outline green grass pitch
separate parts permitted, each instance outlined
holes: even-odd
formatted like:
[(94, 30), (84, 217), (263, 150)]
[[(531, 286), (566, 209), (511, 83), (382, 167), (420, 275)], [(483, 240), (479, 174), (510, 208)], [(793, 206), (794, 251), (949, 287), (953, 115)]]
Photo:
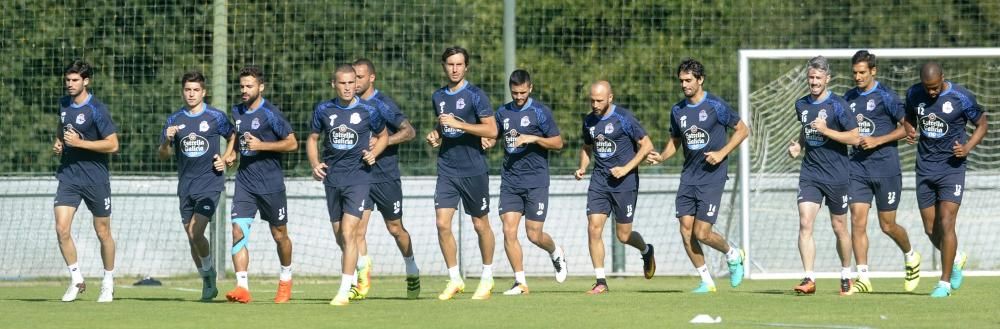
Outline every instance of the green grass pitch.
[[(572, 278), (559, 285), (551, 277), (529, 277), (530, 295), (502, 296), (512, 279), (498, 278), (492, 299), (485, 301), (469, 300), (479, 278), (467, 278), (467, 292), (450, 301), (437, 301), (436, 296), (446, 283), (444, 277), (423, 277), (421, 300), (404, 300), (404, 280), (400, 277), (375, 277), (369, 298), (344, 307), (328, 306), (339, 280), (296, 277), (291, 304), (280, 305), (271, 303), (276, 287), (274, 280), (251, 281), (254, 302), (247, 305), (226, 303), (223, 294), (234, 285), (231, 280), (220, 281), (220, 297), (212, 303), (198, 302), (200, 281), (195, 279), (166, 279), (161, 287), (130, 287), (133, 278), (119, 278), (115, 301), (110, 304), (96, 304), (100, 280), (96, 278), (89, 279), (90, 288), (77, 302), (65, 303), (59, 301), (65, 287), (66, 281), (0, 281), (0, 328), (406, 328), (666, 328), (689, 327), (717, 328), (778, 327), (811, 328), (1000, 328), (1000, 300), (995, 293), (1000, 277), (968, 277), (960, 290), (946, 300), (927, 297), (937, 278), (925, 277), (915, 293), (903, 292), (901, 279), (873, 279), (875, 293), (845, 297), (839, 296), (837, 279), (821, 279), (815, 296), (797, 296), (790, 291), (798, 280), (764, 280), (746, 281), (737, 289), (729, 288), (727, 277), (716, 280), (720, 291), (709, 295), (693, 295), (687, 292), (697, 284), (696, 277), (609, 278), (610, 293), (597, 296), (584, 295), (593, 280), (589, 278)], [(698, 314), (722, 316), (722, 323), (693, 325), (687, 322)]]

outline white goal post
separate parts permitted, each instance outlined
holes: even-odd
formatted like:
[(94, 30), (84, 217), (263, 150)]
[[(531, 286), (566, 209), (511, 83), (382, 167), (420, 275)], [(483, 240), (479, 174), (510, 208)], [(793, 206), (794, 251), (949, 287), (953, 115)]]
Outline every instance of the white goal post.
[[(766, 60), (786, 60), (801, 59), (803, 67), (808, 59), (820, 55), (833, 59), (850, 59), (860, 48), (850, 49), (743, 49), (738, 51), (739, 63), (739, 114), (749, 127), (753, 127), (751, 101), (751, 60), (759, 59)], [(801, 274), (796, 272), (770, 273), (756, 269), (754, 265), (753, 241), (751, 241), (751, 221), (755, 215), (751, 213), (751, 144), (749, 139), (740, 144), (739, 165), (739, 175), (741, 218), (742, 247), (747, 253), (745, 277), (753, 279), (785, 279), (800, 278)], [(902, 59), (993, 58), (1000, 58), (1000, 48), (870, 48), (869, 50), (881, 60)], [(929, 270), (933, 255), (923, 255), (924, 264), (923, 277), (939, 276), (940, 272)], [(927, 240), (922, 231), (915, 232), (911, 230), (909, 235), (914, 244), (928, 244)], [(966, 271), (969, 276), (984, 275), (995, 276), (1000, 275), (1000, 270), (992, 270)], [(889, 272), (874, 271), (872, 277), (902, 277), (903, 271)], [(818, 272), (818, 277), (839, 277), (839, 273), (831, 272)], [(881, 239), (881, 233), (869, 234), (870, 239)], [(1000, 92), (1000, 90), (983, 90), (982, 92)], [(817, 217), (817, 227), (820, 222), (822, 214)], [(751, 135), (751, 139), (765, 137)], [(897, 90), (904, 99), (903, 91)], [(794, 239), (791, 236), (787, 237), (781, 239)]]

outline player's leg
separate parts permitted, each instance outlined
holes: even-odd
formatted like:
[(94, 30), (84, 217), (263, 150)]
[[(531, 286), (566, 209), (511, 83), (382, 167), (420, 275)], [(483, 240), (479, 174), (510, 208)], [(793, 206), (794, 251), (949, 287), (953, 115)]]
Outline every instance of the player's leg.
[(101, 246), (100, 249), (104, 270), (104, 276), (102, 281), (101, 292), (97, 302), (113, 302), (114, 282), (113, 276), (115, 265), (116, 245), (111, 232), (111, 218), (112, 210), (110, 184), (103, 184), (80, 189), (85, 202), (93, 215), (93, 226)]
[(867, 232), (868, 218), (872, 197), (876, 194), (875, 190), (876, 184), (867, 177), (852, 176), (849, 185), (849, 202), (851, 226), (850, 232), (854, 256), (858, 272), (858, 278), (852, 285), (848, 293), (851, 294), (861, 292), (870, 292), (872, 287), (868, 275), (869, 268), (867, 255), (869, 247), (869, 242)]
[(439, 245), (440, 249), (449, 273), (449, 280), (444, 291), (437, 297), (441, 300), (447, 300), (452, 298), (456, 294), (464, 291), (465, 287), (463, 279), (457, 261), (457, 245), (452, 228), (452, 221), (460, 200), (458, 189), (454, 179), (447, 177), (439, 176), (436, 183), (434, 200), (435, 204), (436, 225)]
[(842, 295), (848, 294), (851, 288), (852, 283), (851, 258), (852, 241), (848, 225), (848, 193), (849, 185), (845, 183), (836, 185), (828, 184), (821, 184), (820, 187), (830, 214), (832, 228), (835, 235), (836, 243), (836, 249), (842, 266), (841, 270), (840, 291)]
[(494, 285), (492, 264), (496, 246), (495, 237), (488, 218), (489, 208), (489, 180), (487, 174), (457, 179), (459, 192), (466, 214), (472, 218), (473, 228), (477, 234), (483, 265), (481, 278), (472, 299), (480, 300), (490, 298)]
[(515, 189), (508, 186), (502, 185), (500, 195), (500, 204), (499, 206), (502, 225), (504, 249), (509, 262), (514, 273), (515, 281), (510, 289), (504, 292), (504, 295), (517, 295), (529, 293), (523, 266), (523, 256), (521, 246), (518, 239), (518, 233), (521, 219), (525, 204), (525, 189)]
[(260, 196), (259, 197), (261, 208), (261, 218), (268, 222), (271, 235), (276, 245), (280, 266), (278, 287), (274, 301), (276, 303), (284, 303), (290, 300), (292, 289), (292, 261), (293, 244), (288, 234), (287, 225), (289, 218), (287, 206), (287, 199), (285, 190)]
[(637, 190), (621, 192), (611, 193), (612, 197), (612, 210), (615, 214), (616, 230), (618, 240), (622, 243), (633, 247), (640, 251), (643, 263), (644, 277), (649, 280), (654, 276), (656, 268), (654, 248), (651, 244), (646, 243), (640, 233), (632, 229), (637, 198), (638, 194)]
[(794, 291), (806, 294), (811, 294), (815, 292), (815, 275), (813, 269), (815, 257), (815, 244), (813, 236), (815, 218), (820, 208), (820, 205), (823, 200), (823, 195), (815, 183), (799, 179), (798, 200), (799, 227), (798, 238), (798, 247), (801, 261), (803, 265), (804, 277), (800, 284), (795, 287)]
[(356, 268), (358, 270), (354, 274), (354, 286), (356, 286), (358, 291), (361, 296), (366, 296), (371, 287), (371, 272), (372, 268), (371, 259), (368, 254), (366, 237), (370, 217), (373, 209), (369, 207), (372, 204), (369, 196), (369, 198), (362, 207), (364, 210), (361, 215), (360, 220), (357, 226), (354, 230), (355, 241), (355, 245), (358, 252)]
[(353, 208), (345, 203), (345, 211), (342, 215), (342, 220), (333, 223), (335, 233), (342, 242), (342, 280), (337, 294), (330, 304), (337, 306), (347, 305), (352, 293), (354, 278), (358, 256), (356, 230), (360, 222), (360, 217), (350, 214), (348, 210)]
[(696, 221), (694, 215), (684, 215), (678, 218), (679, 224), (679, 230), (685, 251), (692, 264), (701, 278), (699, 285), (690, 292), (702, 294), (716, 291), (715, 284), (705, 261), (704, 252), (694, 232), (694, 227)]
[(898, 198), (901, 193), (902, 185), (901, 176), (881, 178), (876, 186), (875, 197), (876, 203), (878, 210), (878, 217), (881, 231), (892, 239), (902, 252), (904, 256), (904, 268), (905, 272), (904, 281), (904, 290), (913, 292), (919, 283), (920, 275), (920, 255), (912, 249), (907, 232), (902, 226), (897, 223), (896, 219), (898, 204)]
[(252, 299), (249, 290), (248, 270), (249, 256), (247, 245), (250, 239), (251, 225), (258, 211), (258, 201), (252, 194), (237, 182), (235, 189), (230, 213), (232, 224), (232, 246), (230, 251), (236, 278), (236, 287), (225, 295), (229, 302), (249, 303)]
[(546, 209), (549, 199), (549, 190), (547, 186), (527, 189), (525, 200), (525, 224), (526, 234), (530, 242), (549, 253), (550, 261), (552, 262), (557, 283), (563, 283), (567, 276), (567, 271), (564, 250), (555, 243), (551, 235), (543, 231), (544, 223), (548, 213)]
[(71, 281), (67, 289), (62, 298), (64, 302), (74, 301), (78, 295), (86, 290), (86, 285), (78, 263), (76, 247), (71, 233), (73, 218), (81, 200), (79, 194), (68, 184), (59, 183), (53, 209), (55, 222), (55, 229), (60, 250), (71, 276)]
[(944, 175), (938, 179), (937, 200), (938, 198), (938, 221), (935, 225), (938, 229), (940, 237), (940, 246), (942, 261), (942, 269), (950, 269), (952, 271), (942, 270), (942, 281), (948, 281), (953, 289), (960, 289), (963, 279), (963, 272), (967, 257), (966, 253), (957, 251), (958, 241), (956, 230), (957, 217), (962, 200), (963, 192), (963, 187), (965, 183), (965, 174), (964, 172), (957, 174), (950, 174)]
[(203, 281), (202, 295), (201, 300), (210, 300), (216, 297), (218, 292), (215, 282), (217, 274), (214, 269), (213, 262), (210, 251), (210, 245), (205, 235), (205, 231), (211, 219), (201, 214), (193, 213), (183, 223), (190, 249), (190, 253), (195, 264)]
[(402, 207), (402, 187), (400, 179), (371, 185), (369, 196), (371, 205), (376, 207), (382, 215), (387, 230), (394, 240), (403, 258), (405, 264), (407, 297), (412, 300), (418, 298), (421, 291), (419, 271), (413, 252), (412, 244), (409, 233), (404, 226), (402, 219), (403, 214)]

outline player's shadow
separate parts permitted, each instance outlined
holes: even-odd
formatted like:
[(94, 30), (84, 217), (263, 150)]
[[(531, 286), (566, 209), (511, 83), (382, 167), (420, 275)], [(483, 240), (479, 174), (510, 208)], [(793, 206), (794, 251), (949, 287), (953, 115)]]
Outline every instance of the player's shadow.
[(662, 293), (673, 294), (684, 293), (684, 291), (680, 290), (652, 290), (646, 289), (648, 290), (640, 290), (634, 291), (638, 293), (651, 294), (664, 294)]
[(12, 301), (31, 302), (63, 302), (59, 299), (53, 299), (31, 298), (12, 298), (10, 299), (1, 299), (4, 300)]
[[(192, 301), (192, 300), (181, 298), (176, 298), (154, 297), (138, 297), (124, 298), (116, 297), (115, 300), (118, 301), (131, 301), (154, 302), (181, 302)], [(196, 301), (199, 302), (201, 301)]]
[(771, 289), (769, 290), (759, 290), (747, 291), (747, 293), (757, 294), (778, 295), (798, 295), (798, 293), (791, 291), (781, 290), (775, 289)]

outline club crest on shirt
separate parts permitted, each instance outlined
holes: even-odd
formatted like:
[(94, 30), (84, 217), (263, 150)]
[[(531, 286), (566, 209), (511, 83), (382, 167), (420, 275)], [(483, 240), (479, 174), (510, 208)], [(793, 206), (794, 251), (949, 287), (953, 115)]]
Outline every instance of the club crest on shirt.
[(952, 113), (953, 109), (952, 103), (950, 101), (946, 101), (943, 105), (942, 108), (942, 112), (946, 114), (948, 114)]
[(827, 116), (827, 112), (826, 109), (820, 109), (820, 110), (818, 113), (817, 117), (823, 120), (826, 120)]
[(86, 120), (85, 114), (81, 113), (76, 117), (76, 124), (84, 124)]
[(707, 120), (708, 116), (707, 112), (705, 110), (701, 110), (699, 113), (699, 121), (702, 122)]
[(459, 98), (456, 103), (456, 109), (464, 109), (464, 108), (466, 104), (464, 100), (464, 98)]
[(358, 113), (352, 113), (351, 117), (350, 118), (350, 123), (353, 124), (357, 124), (361, 122), (360, 114)]
[(874, 111), (876, 107), (876, 104), (874, 99), (869, 99), (866, 104), (866, 110), (870, 112), (870, 111)]
[(526, 116), (525, 116), (521, 118), (520, 122), (520, 126), (523, 127), (527, 127), (530, 123), (530, 119)]
[(207, 132), (209, 129), (209, 125), (207, 121), (201, 121), (199, 125), (199, 131), (202, 132)]
[(612, 123), (610, 123), (605, 126), (605, 134), (611, 134), (613, 131), (614, 133), (614, 127)]
[(251, 129), (254, 130), (258, 129), (260, 127), (260, 123), (259, 118), (253, 118), (251, 125)]

